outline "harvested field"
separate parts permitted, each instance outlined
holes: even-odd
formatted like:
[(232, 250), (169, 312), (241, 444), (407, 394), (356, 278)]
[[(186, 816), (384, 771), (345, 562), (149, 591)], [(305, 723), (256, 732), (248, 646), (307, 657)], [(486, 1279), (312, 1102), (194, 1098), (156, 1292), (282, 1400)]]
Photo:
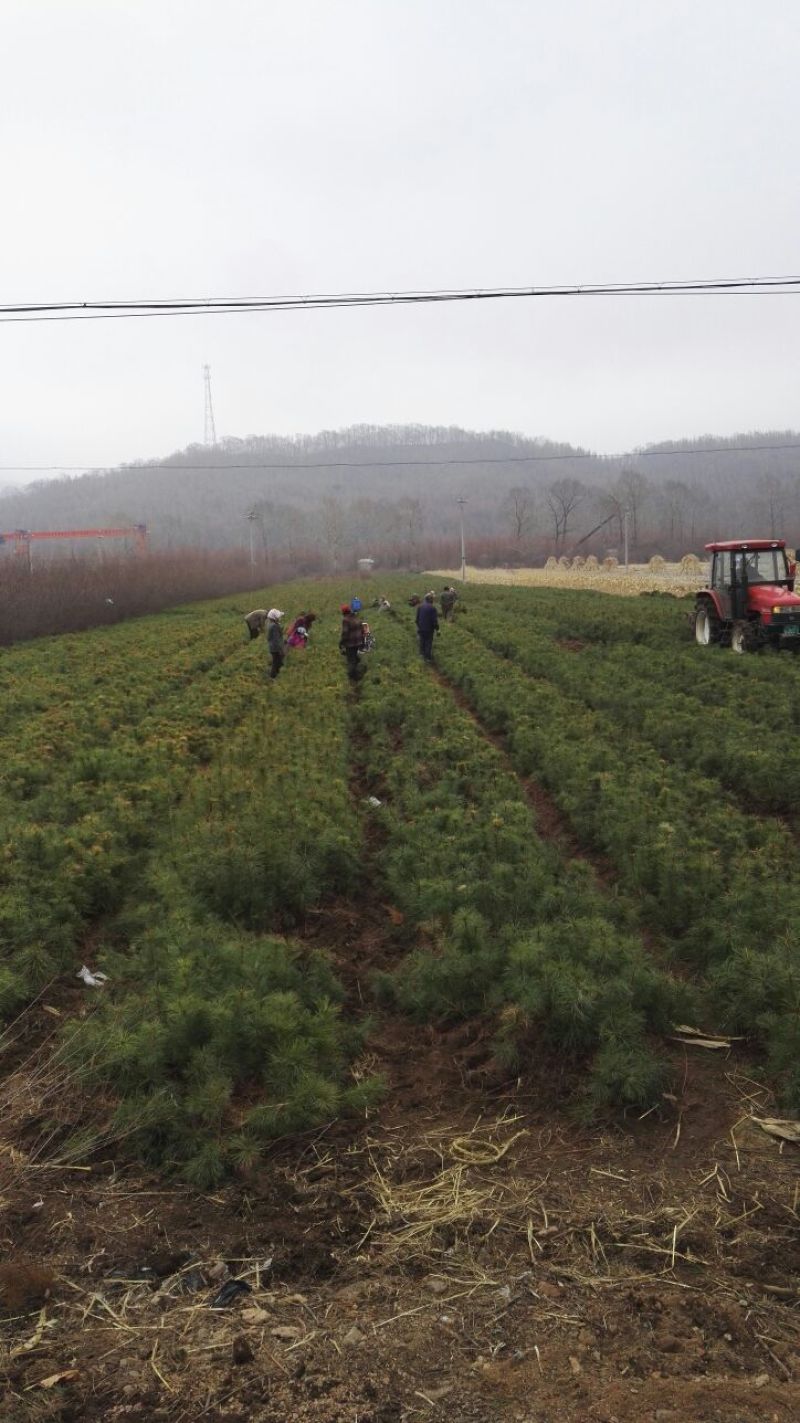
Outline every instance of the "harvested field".
[[(492, 584), (502, 586), (557, 588), (581, 590), (590, 589), (620, 596), (635, 596), (644, 592), (660, 592), (682, 597), (705, 585), (707, 577), (706, 564), (702, 565), (699, 571), (687, 570), (679, 563), (665, 563), (663, 568), (654, 569), (648, 564), (631, 564), (627, 573), (622, 565), (609, 569), (584, 563), (578, 568), (483, 568), (466, 566), (467, 584)], [(460, 569), (431, 570), (426, 577), (456, 584), (460, 581)]]

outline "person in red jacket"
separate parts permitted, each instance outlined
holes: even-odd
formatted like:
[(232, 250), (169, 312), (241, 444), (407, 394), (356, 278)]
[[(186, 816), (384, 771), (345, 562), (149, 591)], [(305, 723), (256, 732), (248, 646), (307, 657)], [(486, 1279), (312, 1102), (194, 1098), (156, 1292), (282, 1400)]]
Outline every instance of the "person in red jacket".
[(294, 648), (302, 648), (306, 645), (311, 628), (316, 619), (316, 614), (312, 612), (304, 612), (292, 621), (286, 631), (286, 646)]

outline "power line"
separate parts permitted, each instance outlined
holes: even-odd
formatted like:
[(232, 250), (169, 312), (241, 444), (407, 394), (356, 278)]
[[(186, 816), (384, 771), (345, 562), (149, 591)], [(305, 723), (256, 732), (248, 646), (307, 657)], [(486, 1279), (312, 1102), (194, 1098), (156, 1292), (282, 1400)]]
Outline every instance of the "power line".
[(41, 465), (0, 465), (0, 472), (78, 473), (89, 474), (118, 472), (179, 471), (275, 470), (288, 471), (311, 469), (373, 469), (403, 467), (431, 467), (520, 464), (584, 460), (607, 462), (633, 461), (650, 458), (664, 458), (741, 453), (800, 451), (800, 441), (788, 443), (724, 446), (703, 446), (686, 449), (664, 450), (658, 449), (633, 451), (612, 455), (604, 455), (589, 451), (577, 451), (572, 453), (496, 456), (435, 459), (400, 459), (369, 461), (307, 461), (204, 463), (149, 463), (95, 466)]
[[(257, 303), (239, 307), (211, 306), (179, 308), (167, 310), (146, 309), (108, 312), (98, 315), (90, 313), (82, 314), (14, 316), (0, 315), (0, 324), (22, 324), (69, 321), (86, 321), (102, 319), (117, 320), (136, 318), (171, 317), (234, 316), (274, 310), (298, 310), (311, 311), (323, 309), (323, 304), (310, 302), (288, 305)], [(779, 288), (737, 289), (670, 290), (655, 288), (646, 292), (609, 291), (605, 293), (576, 290), (575, 295), (644, 295), (681, 297), (758, 298), (788, 296), (800, 296), (800, 289), (792, 287)], [(359, 305), (404, 305), (402, 298), (396, 298), (390, 303), (342, 302), (325, 304), (344, 308)], [(536, 292), (529, 295), (548, 296), (562, 293)], [(469, 299), (452, 297), (443, 300), (465, 300)], [(488, 299), (490, 294), (485, 294), (483, 299)]]
[(344, 308), (433, 304), (461, 302), (601, 296), (608, 297), (743, 294), (800, 294), (800, 276), (789, 276), (724, 279), (665, 280), (636, 282), (562, 284), (537, 286), (341, 293), (274, 296), (270, 297), (178, 298), (174, 299), (46, 302), (0, 304), (0, 321), (89, 320), (260, 312), (283, 310), (320, 310)]

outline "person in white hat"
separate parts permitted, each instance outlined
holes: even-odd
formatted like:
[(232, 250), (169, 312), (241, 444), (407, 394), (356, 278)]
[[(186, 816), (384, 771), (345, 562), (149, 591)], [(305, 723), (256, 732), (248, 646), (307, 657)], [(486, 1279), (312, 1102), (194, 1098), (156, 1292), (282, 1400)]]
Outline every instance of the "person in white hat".
[(275, 679), (279, 674), (285, 658), (284, 645), (284, 633), (279, 621), (284, 617), (283, 611), (273, 608), (267, 612), (267, 624), (266, 629), (268, 650), (271, 656), (270, 678)]

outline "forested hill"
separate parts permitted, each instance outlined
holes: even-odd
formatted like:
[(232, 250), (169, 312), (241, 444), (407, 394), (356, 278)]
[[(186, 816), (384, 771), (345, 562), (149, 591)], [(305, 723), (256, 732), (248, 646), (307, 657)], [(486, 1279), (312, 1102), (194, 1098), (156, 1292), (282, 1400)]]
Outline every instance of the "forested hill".
[[(226, 438), (212, 448), (196, 445), (169, 456), (93, 474), (45, 481), (0, 495), (0, 528), (62, 528), (146, 522), (153, 546), (200, 545), (217, 549), (247, 544), (252, 526), (258, 544), (274, 550), (325, 546), (334, 561), (354, 547), (406, 546), (411, 554), (426, 540), (451, 537), (458, 524), (457, 498), (466, 498), (465, 519), (468, 534), (507, 540), (511, 551), (566, 551), (605, 517), (611, 521), (586, 547), (598, 550), (620, 542), (622, 508), (631, 510), (631, 532), (639, 553), (681, 554), (711, 537), (740, 533), (783, 534), (794, 544), (800, 534), (800, 434), (789, 432), (752, 433), (651, 446), (623, 460), (602, 457), (569, 445), (509, 433), (420, 426), (360, 426), (311, 436)], [(745, 454), (735, 447), (744, 445), (761, 447)]]

